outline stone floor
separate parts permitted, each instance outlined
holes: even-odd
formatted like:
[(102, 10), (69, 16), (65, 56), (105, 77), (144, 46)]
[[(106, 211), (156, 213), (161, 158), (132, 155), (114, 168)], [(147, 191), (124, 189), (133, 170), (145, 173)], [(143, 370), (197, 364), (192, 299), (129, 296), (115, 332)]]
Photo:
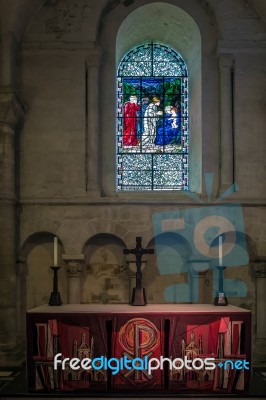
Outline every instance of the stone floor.
[(147, 398), (150, 400), (156, 400), (158, 399), (163, 400), (167, 400), (173, 398), (180, 400), (185, 400), (189, 398), (199, 399), (216, 400), (242, 400), (246, 399), (251, 400), (262, 399), (266, 399), (266, 395), (249, 396), (241, 397), (231, 397), (227, 396), (219, 397), (195, 396), (180, 397), (177, 395), (173, 395), (166, 397), (161, 397), (159, 396), (155, 397), (151, 397), (147, 395), (146, 397), (136, 397), (128, 395), (117, 395), (102, 397), (98, 397), (86, 395), (79, 395), (77, 398), (77, 395), (71, 395), (65, 396), (60, 395), (56, 397), (53, 395), (48, 395), (43, 396), (37, 395), (28, 395), (24, 394), (16, 395), (11, 395), (5, 394), (0, 396), (0, 400), (21, 399), (30, 399), (32, 398), (36, 400), (48, 399), (51, 400), (58, 400), (58, 399), (62, 400), (75, 399), (86, 398), (92, 400), (105, 400), (109, 398), (116, 399), (124, 399), (126, 398), (131, 399), (146, 400)]
[(141, 400), (145, 398), (153, 399), (162, 399), (177, 398), (180, 400), (190, 398), (213, 399), (217, 400), (226, 398), (226, 400), (247, 398), (250, 400), (258, 398), (266, 399), (266, 365), (254, 368), (251, 380), (249, 395), (243, 397), (228, 395), (221, 396), (193, 395), (183, 395), (180, 397), (176, 394), (162, 395), (165, 397), (160, 397), (160, 395), (152, 395), (146, 394), (145, 397), (136, 397), (136, 395), (114, 394), (100, 395), (103, 397), (95, 397), (95, 394), (88, 394), (90, 393), (75, 395), (77, 394), (48, 394), (50, 393), (40, 394), (28, 393), (27, 389), (26, 368), (18, 369), (0, 369), (0, 400), (21, 398), (28, 399), (30, 398), (39, 399), (49, 398), (50, 400), (76, 398), (88, 398), (91, 400), (99, 400), (108, 398), (128, 398)]

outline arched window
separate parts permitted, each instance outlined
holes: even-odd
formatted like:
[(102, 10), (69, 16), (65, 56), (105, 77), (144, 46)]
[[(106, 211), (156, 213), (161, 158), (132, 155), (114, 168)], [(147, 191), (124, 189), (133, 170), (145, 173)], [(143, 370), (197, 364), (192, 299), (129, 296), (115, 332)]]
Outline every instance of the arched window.
[(139, 46), (127, 53), (119, 64), (117, 80), (117, 191), (160, 190), (188, 190), (188, 77), (186, 64), (180, 55), (174, 50), (162, 44), (152, 43)]

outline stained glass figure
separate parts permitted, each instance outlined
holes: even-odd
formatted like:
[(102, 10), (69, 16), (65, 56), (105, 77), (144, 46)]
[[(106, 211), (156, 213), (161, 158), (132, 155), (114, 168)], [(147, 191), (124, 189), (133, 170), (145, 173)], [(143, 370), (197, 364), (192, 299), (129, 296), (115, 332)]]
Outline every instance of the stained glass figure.
[(123, 145), (126, 146), (135, 146), (138, 144), (137, 133), (137, 113), (140, 109), (140, 107), (137, 103), (137, 96), (130, 95), (129, 101), (128, 101), (124, 104), (123, 109), (124, 126), (123, 135)]
[(186, 64), (180, 55), (172, 49), (164, 45), (152, 43), (136, 47), (124, 56), (118, 67), (117, 88), (117, 191), (162, 190), (188, 190), (188, 77)]

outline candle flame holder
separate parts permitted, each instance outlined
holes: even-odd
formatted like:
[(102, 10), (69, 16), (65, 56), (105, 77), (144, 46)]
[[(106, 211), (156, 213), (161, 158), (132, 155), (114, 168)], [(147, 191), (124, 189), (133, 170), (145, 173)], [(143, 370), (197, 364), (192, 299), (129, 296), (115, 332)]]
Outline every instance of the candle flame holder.
[(58, 276), (57, 274), (58, 270), (62, 267), (54, 266), (49, 267), (53, 270), (53, 291), (51, 292), (50, 299), (48, 304), (51, 306), (60, 306), (63, 304), (60, 293), (58, 290)]

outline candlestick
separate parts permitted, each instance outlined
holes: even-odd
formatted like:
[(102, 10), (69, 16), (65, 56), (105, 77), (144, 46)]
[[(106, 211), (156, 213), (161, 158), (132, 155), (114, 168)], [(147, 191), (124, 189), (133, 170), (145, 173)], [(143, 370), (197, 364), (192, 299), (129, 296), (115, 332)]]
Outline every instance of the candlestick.
[(214, 305), (219, 306), (226, 306), (228, 303), (225, 292), (224, 291), (223, 285), (224, 281), (223, 272), (226, 267), (220, 265), (216, 267), (218, 271), (218, 291), (216, 294), (214, 301)]
[(223, 259), (222, 248), (223, 241), (222, 240), (222, 235), (220, 235), (219, 238), (219, 266), (222, 266)]
[(223, 271), (225, 267), (219, 266), (218, 269), (219, 273), (218, 280), (218, 291), (219, 293), (223, 293), (224, 292), (223, 287)]
[(57, 267), (58, 261), (58, 238), (56, 237), (54, 237), (54, 266)]
[(60, 293), (58, 290), (58, 276), (57, 274), (58, 270), (62, 267), (54, 266), (53, 267), (49, 267), (53, 270), (54, 275), (53, 276), (53, 291), (51, 292), (50, 299), (48, 304), (51, 306), (60, 306), (63, 304)]

